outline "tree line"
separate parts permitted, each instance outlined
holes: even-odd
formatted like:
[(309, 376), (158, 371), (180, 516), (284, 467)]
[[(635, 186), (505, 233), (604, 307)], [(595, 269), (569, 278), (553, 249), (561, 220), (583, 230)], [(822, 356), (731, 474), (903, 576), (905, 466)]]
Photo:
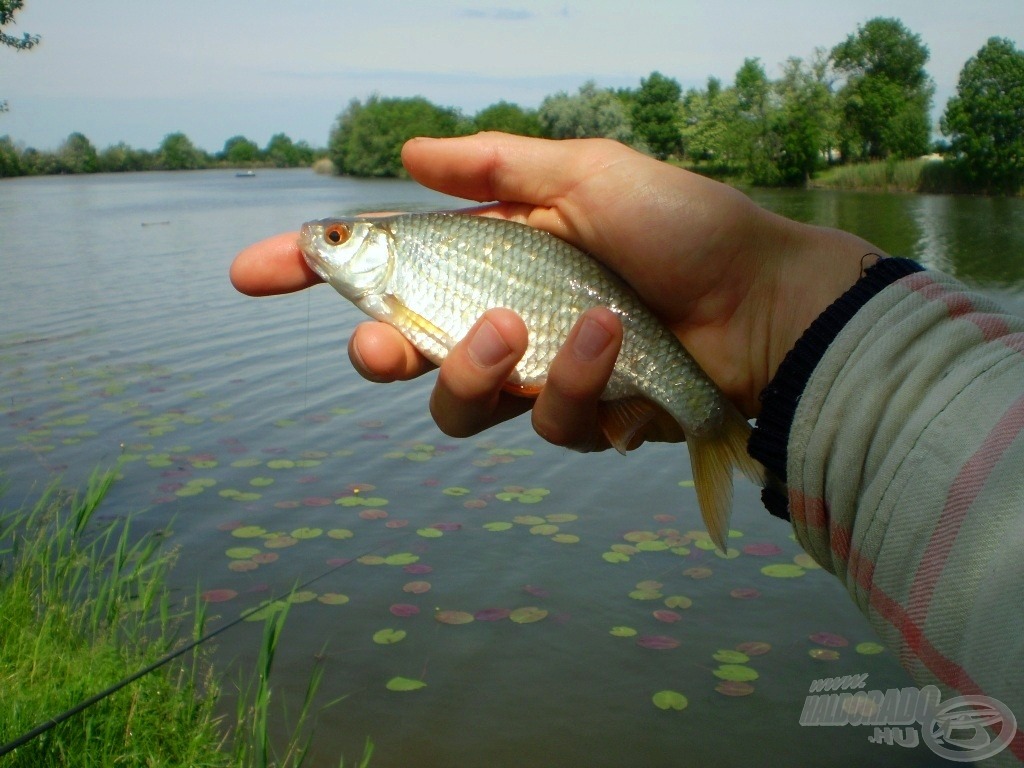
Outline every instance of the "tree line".
[(945, 157), (950, 187), (1017, 194), (1024, 184), (1024, 54), (1008, 40), (993, 37), (962, 69), (956, 96), (949, 101), (939, 124), (944, 138), (933, 144), (930, 115), (935, 87), (925, 68), (930, 55), (926, 45), (897, 19), (873, 18), (831, 49), (817, 49), (809, 60), (791, 57), (781, 67), (781, 77), (770, 79), (760, 59), (746, 58), (730, 85), (710, 77), (704, 87), (684, 91), (677, 81), (656, 71), (641, 80), (639, 89), (603, 89), (588, 81), (574, 94), (563, 92), (546, 97), (536, 111), (501, 101), (470, 117), (420, 98), (371, 98), (352, 101), (339, 116), (329, 137), (328, 155), (340, 173), (361, 176), (401, 176), (400, 147), (412, 136), (456, 136), (487, 129), (552, 138), (607, 137), (629, 144), (660, 159), (681, 163), (702, 172), (766, 186), (803, 185), (829, 165), (916, 158), (934, 151)]
[(897, 19), (875, 17), (834, 47), (817, 49), (809, 59), (791, 57), (781, 64), (779, 77), (770, 79), (760, 59), (747, 58), (729, 84), (711, 76), (703, 87), (684, 91), (677, 81), (656, 71), (641, 80), (638, 88), (606, 89), (587, 81), (573, 94), (562, 92), (547, 96), (536, 110), (500, 101), (471, 116), (425, 99), (374, 96), (349, 102), (330, 130), (327, 150), (319, 151), (279, 133), (262, 149), (242, 135), (229, 139), (220, 153), (210, 154), (199, 149), (182, 133), (169, 134), (155, 152), (134, 149), (122, 143), (98, 152), (83, 134), (73, 133), (55, 153), (19, 148), (7, 137), (0, 137), (0, 175), (165, 169), (308, 165), (326, 153), (338, 173), (356, 176), (402, 176), (401, 145), (412, 136), (458, 136), (489, 129), (550, 138), (606, 137), (621, 141), (658, 158), (686, 165), (700, 172), (764, 186), (805, 185), (826, 166), (877, 161), (894, 162), (935, 152), (945, 159), (943, 176), (952, 188), (1018, 194), (1024, 185), (1024, 54), (1009, 40), (993, 37), (961, 69), (956, 95), (949, 101), (938, 125), (943, 137), (933, 144), (930, 114), (935, 88), (926, 70), (929, 48)]
[(8, 136), (0, 136), (0, 177), (49, 174), (68, 174), (157, 170), (189, 170), (219, 167), (301, 167), (310, 165), (323, 154), (302, 141), (295, 142), (284, 133), (275, 134), (262, 149), (253, 141), (241, 135), (228, 139), (220, 152), (209, 153), (196, 146), (183, 132), (169, 133), (155, 151), (136, 149), (122, 142), (99, 151), (85, 135), (75, 132), (70, 135), (55, 152), (18, 147)]

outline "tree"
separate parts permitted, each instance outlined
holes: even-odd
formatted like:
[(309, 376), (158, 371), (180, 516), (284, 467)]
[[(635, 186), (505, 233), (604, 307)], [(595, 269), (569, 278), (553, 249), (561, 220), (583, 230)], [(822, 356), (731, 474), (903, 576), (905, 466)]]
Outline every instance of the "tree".
[(401, 176), (405, 174), (400, 155), (402, 146), (407, 140), (416, 136), (447, 137), (466, 132), (466, 127), (455, 110), (437, 106), (422, 97), (406, 98), (383, 98), (373, 95), (364, 104), (357, 99), (352, 101), (338, 119), (329, 139), (328, 155), (340, 173), (349, 175), (378, 177)]
[(245, 166), (253, 163), (258, 159), (260, 152), (258, 145), (240, 134), (226, 140), (221, 156), (229, 165), (236, 166)]
[(76, 132), (69, 135), (57, 153), (57, 160), (59, 172), (76, 174), (85, 173), (95, 173), (98, 169), (98, 153), (87, 137), (80, 133)]
[(756, 185), (771, 185), (778, 183), (779, 177), (775, 162), (778, 151), (776, 137), (772, 132), (774, 114), (777, 110), (773, 100), (772, 86), (759, 59), (747, 58), (736, 74), (734, 87), (735, 101), (735, 115), (728, 123), (725, 137), (728, 154), (742, 164), (746, 174)]
[(869, 21), (832, 50), (831, 56), (834, 68), (847, 79), (839, 93), (843, 118), (842, 135), (845, 160), (849, 155), (877, 159), (893, 156), (900, 158), (915, 157), (927, 152), (930, 132), (929, 114), (934, 87), (924, 68), (929, 58), (929, 49), (897, 19), (876, 18)]
[(551, 138), (586, 138), (601, 137), (614, 139), (629, 144), (633, 138), (630, 122), (621, 99), (608, 89), (598, 89), (594, 81), (589, 81), (579, 88), (578, 95), (571, 96), (564, 91), (545, 98), (539, 109), (539, 118), (546, 135)]
[(536, 111), (523, 109), (519, 105), (503, 101), (497, 103), (489, 106), (480, 111), (473, 119), (476, 130), (481, 131), (500, 131), (525, 136), (540, 136), (543, 131)]
[(103, 172), (120, 172), (150, 170), (154, 164), (152, 153), (144, 150), (138, 150), (131, 147), (124, 142), (119, 142), (118, 144), (110, 146), (100, 152), (98, 159), (98, 169)]
[(159, 167), (165, 170), (183, 170), (196, 169), (205, 165), (205, 158), (202, 152), (196, 148), (188, 137), (184, 133), (179, 132), (169, 134), (165, 137), (158, 151), (158, 161)]
[(285, 133), (278, 133), (271, 137), (264, 151), (264, 156), (276, 167), (294, 167), (311, 165), (315, 152), (304, 142), (294, 143)]
[(8, 135), (0, 136), (0, 178), (19, 176), (25, 173), (21, 161), (21, 154)]
[[(23, 8), (23, 0), (0, 0), (0, 42), (3, 46), (10, 47), (17, 51), (28, 50), (39, 44), (40, 36), (24, 33), (20, 38), (4, 33), (3, 28), (14, 22), (14, 14)], [(0, 113), (7, 111), (7, 100), (0, 100)]]
[(960, 73), (956, 95), (949, 101), (941, 123), (942, 132), (950, 137), (950, 157), (971, 186), (993, 192), (1016, 194), (1024, 184), (1024, 52), (1018, 50), (1010, 40), (992, 37), (965, 65)]
[(834, 140), (834, 98), (827, 81), (823, 57), (809, 64), (798, 58), (790, 58), (783, 67), (783, 77), (773, 85), (780, 101), (778, 113), (773, 118), (772, 130), (779, 137), (779, 152), (776, 163), (781, 183), (786, 184), (806, 184), (831, 150)]
[(683, 150), (682, 135), (680, 128), (680, 98), (683, 90), (678, 82), (655, 71), (647, 78), (641, 80), (641, 87), (634, 97), (632, 109), (632, 125), (634, 133), (645, 142), (649, 150), (659, 159), (663, 160), (672, 155), (681, 154)]

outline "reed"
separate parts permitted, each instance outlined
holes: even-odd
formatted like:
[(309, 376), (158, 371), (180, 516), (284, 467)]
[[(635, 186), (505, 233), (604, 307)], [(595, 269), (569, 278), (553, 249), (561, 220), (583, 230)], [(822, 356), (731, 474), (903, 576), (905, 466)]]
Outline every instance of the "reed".
[[(130, 519), (99, 525), (94, 514), (114, 481), (115, 471), (93, 472), (83, 493), (68, 493), (53, 483), (31, 508), (0, 514), (0, 704), (0, 746), (18, 738), (40, 724), (156, 662), (181, 643), (181, 629), (190, 621), (193, 640), (203, 636), (207, 619), (204, 604), (197, 597), (191, 605), (172, 607), (166, 581), (176, 553), (164, 547), (160, 532), (139, 537), (132, 535)], [(10, 752), (11, 765), (104, 767), (112, 765), (297, 768), (305, 763), (313, 737), (314, 701), (323, 673), (319, 668), (311, 675), (304, 700), (279, 755), (269, 736), (269, 724), (278, 714), (271, 707), (271, 677), (274, 655), (287, 611), (273, 613), (266, 621), (258, 667), (240, 697), (234, 723), (216, 713), (220, 689), (203, 646), (189, 651)], [(369, 741), (359, 768), (367, 766), (374, 747)]]

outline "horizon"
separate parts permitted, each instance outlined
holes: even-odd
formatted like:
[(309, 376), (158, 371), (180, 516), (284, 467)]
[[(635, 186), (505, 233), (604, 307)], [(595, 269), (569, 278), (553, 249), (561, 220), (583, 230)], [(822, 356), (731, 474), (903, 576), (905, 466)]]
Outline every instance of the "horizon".
[[(604, 88), (635, 88), (654, 70), (678, 81), (684, 89), (704, 87), (711, 76), (729, 85), (745, 58), (759, 58), (773, 80), (788, 57), (809, 58), (817, 47), (831, 49), (872, 17), (896, 17), (930, 49), (926, 70), (935, 84), (933, 124), (942, 114), (964, 64), (992, 37), (1008, 37), (1019, 49), (1024, 41), (1024, 3), (996, 0), (980, 6), (914, 0), (868, 1), (853, 8), (835, 1), (787, 0), (769, 5), (723, 0), (712, 8), (668, 0), (652, 0), (627, 8), (605, 1), (582, 4), (549, 0), (522, 0), (514, 5), (442, 0), (428, 7), (406, 0), (383, 0), (370, 9), (359, 3), (312, 0), (285, 14), (268, 1), (207, 3), (192, 0), (144, 9), (130, 0), (103, 0), (89, 5), (29, 0), (6, 32), (40, 34), (41, 42), (33, 51), (0, 50), (0, 99), (8, 100), (10, 112), (0, 115), (0, 134), (42, 151), (55, 151), (73, 132), (83, 133), (98, 150), (123, 142), (136, 149), (156, 150), (166, 135), (182, 132), (203, 151), (216, 154), (232, 136), (244, 136), (263, 148), (276, 132), (323, 149), (337, 117), (353, 98), (418, 96), (469, 115), (502, 100), (535, 110), (546, 96), (575, 91), (589, 79)], [(267, 54), (283, 52), (279, 62)]]

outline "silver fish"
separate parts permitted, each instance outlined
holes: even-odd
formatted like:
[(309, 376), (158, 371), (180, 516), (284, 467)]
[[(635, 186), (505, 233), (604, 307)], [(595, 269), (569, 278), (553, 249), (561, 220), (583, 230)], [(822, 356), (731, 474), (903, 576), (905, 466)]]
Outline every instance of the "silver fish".
[(764, 482), (763, 468), (745, 451), (751, 426), (705, 374), (676, 337), (645, 306), (629, 286), (587, 254), (548, 233), (514, 222), (465, 214), (429, 213), (312, 221), (302, 227), (299, 245), (310, 268), (371, 317), (394, 325), (425, 357), (439, 364), (487, 308), (507, 307), (521, 316), (529, 330), (529, 347), (505, 388), (527, 396), (536, 395), (544, 384), (549, 366), (580, 314), (592, 307), (605, 306), (620, 317), (625, 334), (614, 371), (602, 397), (601, 426), (612, 445), (623, 453), (640, 435), (687, 440), (696, 492), (705, 524), (714, 543), (724, 551), (732, 502), (732, 474), (735, 467), (760, 485)]

